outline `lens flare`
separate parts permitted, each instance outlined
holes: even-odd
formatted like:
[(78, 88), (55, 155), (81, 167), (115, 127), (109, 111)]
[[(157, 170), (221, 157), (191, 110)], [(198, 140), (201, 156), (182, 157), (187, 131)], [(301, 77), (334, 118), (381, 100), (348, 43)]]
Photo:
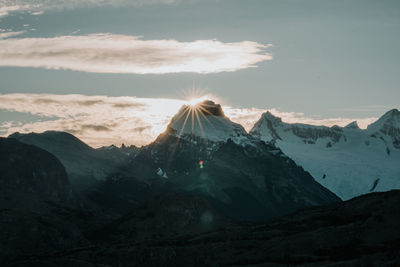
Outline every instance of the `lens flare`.
[(202, 102), (208, 99), (206, 96), (201, 96), (203, 97), (191, 98), (191, 99), (187, 101), (188, 105), (192, 106), (190, 107), (194, 107), (196, 106)]
[(200, 160), (202, 161), (199, 161), (199, 165), (200, 169), (203, 169), (204, 167), (204, 161)]

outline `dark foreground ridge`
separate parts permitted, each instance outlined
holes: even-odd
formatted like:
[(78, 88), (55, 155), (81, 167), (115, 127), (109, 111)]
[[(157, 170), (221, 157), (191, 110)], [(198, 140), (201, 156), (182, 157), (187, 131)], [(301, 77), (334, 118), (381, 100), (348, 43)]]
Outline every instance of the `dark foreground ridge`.
[(323, 207), (309, 208), (266, 224), (252, 225), (220, 230), (202, 234), (188, 236), (172, 239), (150, 240), (139, 242), (126, 242), (80, 248), (53, 253), (17, 258), (9, 266), (150, 266), (283, 266), (292, 265), (315, 266), (399, 266), (400, 262), (400, 208), (400, 190), (389, 191), (389, 192), (368, 194), (348, 201)]

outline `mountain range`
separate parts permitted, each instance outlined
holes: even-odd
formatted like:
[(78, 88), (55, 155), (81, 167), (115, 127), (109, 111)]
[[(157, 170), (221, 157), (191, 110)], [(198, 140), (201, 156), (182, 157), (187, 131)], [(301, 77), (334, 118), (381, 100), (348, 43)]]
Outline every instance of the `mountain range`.
[[(334, 193), (342, 199), (349, 199), (369, 192), (386, 191), (392, 189), (400, 189), (400, 112), (396, 109), (390, 110), (366, 129), (360, 129), (355, 121), (344, 127), (335, 126), (331, 127), (310, 125), (297, 123), (286, 123), (269, 112), (264, 113), (248, 134), (242, 126), (229, 120), (224, 114), (221, 106), (211, 101), (204, 101), (195, 108), (189, 106), (183, 106), (179, 112), (174, 116), (167, 128), (154, 142), (140, 149), (134, 146), (117, 148), (112, 146), (94, 149), (68, 133), (49, 131), (39, 134), (34, 133), (28, 134), (15, 133), (9, 136), (28, 144), (36, 145), (52, 153), (58, 157), (66, 168), (71, 184), (90, 185), (92, 182), (109, 178), (110, 174), (131, 175), (131, 170), (123, 171), (138, 153), (142, 155), (151, 148), (155, 152), (166, 139), (175, 137), (183, 141), (175, 146), (175, 150), (180, 147), (184, 150), (182, 143), (192, 144), (192, 151), (202, 147), (203, 155), (197, 155), (197, 161), (205, 161), (209, 154), (229, 139), (242, 147), (258, 147), (257, 142), (264, 141), (274, 153), (283, 153), (310, 174), (319, 183)], [(158, 172), (167, 177), (168, 173), (164, 172), (165, 162), (159, 162), (154, 157), (151, 168), (147, 171), (153, 175)], [(168, 151), (173, 154), (175, 159), (182, 152)]]
[(359, 128), (355, 121), (344, 127), (335, 126), (331, 127), (300, 124), (289, 124), (268, 112), (264, 114), (251, 130), (250, 134), (267, 142), (272, 142), (299, 165), (309, 172), (321, 184), (342, 198), (347, 199), (367, 193), (377, 191), (384, 191), (400, 188), (400, 113), (396, 108), (389, 111), (376, 121), (363, 130)]
[[(396, 212), (391, 215), (390, 210), (398, 204), (399, 191), (362, 197), (358, 201), (342, 202), (340, 198), (347, 199), (366, 193), (400, 188), (399, 178), (399, 111), (393, 109), (363, 131), (354, 123), (344, 127), (328, 127), (286, 123), (269, 113), (265, 113), (249, 133), (240, 125), (226, 117), (220, 105), (208, 100), (198, 104), (183, 106), (160, 135), (150, 144), (140, 148), (133, 146), (92, 148), (69, 133), (52, 131), (26, 134), (16, 133), (0, 140), (0, 154), (3, 158), (0, 168), (3, 199), (0, 221), (4, 230), (0, 240), (14, 240), (12, 246), (5, 245), (1, 263), (17, 266), (44, 264), (50, 266), (66, 265), (80, 262), (85, 266), (92, 264), (103, 264), (107, 266), (132, 266), (125, 251), (133, 250), (135, 261), (139, 266), (156, 266), (171, 259), (170, 266), (196, 265), (196, 261), (211, 260), (208, 256), (187, 258), (178, 257), (176, 253), (193, 253), (197, 241), (214, 246), (214, 241), (206, 233), (216, 236), (218, 240), (239, 238), (235, 245), (242, 244), (242, 253), (248, 253), (250, 248), (246, 246), (246, 237), (255, 242), (256, 235), (273, 237), (275, 232), (291, 241), (290, 233), (302, 236), (298, 244), (302, 247), (309, 238), (322, 245), (305, 251), (303, 262), (313, 260), (320, 262), (347, 260), (346, 255), (334, 255), (332, 259), (325, 257), (342, 243), (335, 241), (329, 246), (323, 239), (333, 240), (335, 235), (346, 236), (345, 232), (352, 233), (342, 244), (354, 245), (359, 251), (353, 255), (365, 255), (364, 246), (373, 248), (373, 259), (379, 262), (382, 258), (378, 248), (387, 246), (389, 252), (398, 247), (399, 233), (394, 231), (389, 239), (386, 232), (377, 232), (376, 236), (364, 235), (362, 242), (358, 242), (359, 231), (375, 231), (380, 227), (392, 227), (400, 218)], [(273, 257), (273, 250), (261, 257), (259, 262), (302, 262), (300, 254), (294, 258), (287, 255), (290, 251), (301, 253), (280, 239), (261, 239), (261, 247), (282, 246), (284, 254)], [(124, 257), (114, 262), (92, 260), (86, 250), (91, 247), (94, 253), (113, 257), (114, 251)], [(384, 200), (386, 208), (380, 213), (368, 214), (366, 207), (371, 203), (377, 207)], [(147, 253), (136, 246), (154, 251), (154, 259), (146, 261)], [(190, 249), (185, 252), (177, 248), (180, 239)], [(155, 250), (152, 242), (159, 242), (166, 250)], [(238, 260), (231, 253), (238, 253), (236, 247), (225, 256)], [(312, 227), (320, 228), (322, 232), (316, 235)], [(230, 262), (220, 258), (218, 263), (224, 265)], [(352, 208), (356, 214), (352, 217), (348, 214)], [(25, 257), (32, 253), (43, 256)], [(365, 226), (359, 229), (355, 227), (355, 223)], [(243, 255), (244, 264), (250, 260)], [(59, 251), (64, 256), (53, 256)], [(140, 245), (129, 245), (134, 241)], [(62, 263), (54, 260), (59, 257)]]
[[(273, 145), (264, 142), (247, 133), (242, 126), (231, 121), (224, 115), (221, 106), (211, 101), (206, 101), (195, 107), (184, 105), (171, 121), (166, 130), (152, 143), (139, 149), (132, 148), (131, 153), (124, 153), (119, 149), (111, 147), (94, 150), (72, 135), (60, 132), (47, 132), (40, 134), (14, 134), (8, 137), (49, 150), (62, 161), (71, 179), (71, 184), (79, 191), (87, 189), (93, 191), (93, 185), (100, 186), (105, 183), (117, 186), (123, 184), (125, 194), (114, 195), (111, 197), (125, 198), (131, 203), (140, 203), (142, 199), (137, 199), (138, 194), (134, 194), (139, 183), (148, 185), (151, 192), (184, 192), (203, 196), (210, 200), (219, 211), (231, 217), (242, 220), (260, 220), (273, 218), (293, 211), (299, 208), (330, 203), (340, 199), (320, 185), (305, 171)], [(96, 195), (103, 194), (96, 186)], [(134, 188), (127, 190), (129, 186)]]

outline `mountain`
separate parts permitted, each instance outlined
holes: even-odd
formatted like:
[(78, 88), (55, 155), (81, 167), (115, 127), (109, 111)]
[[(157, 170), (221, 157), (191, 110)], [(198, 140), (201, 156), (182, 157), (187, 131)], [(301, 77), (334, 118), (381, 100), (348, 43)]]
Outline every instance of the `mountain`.
[(40, 210), (40, 206), (47, 201), (54, 202), (67, 202), (71, 195), (71, 191), (67, 175), (63, 166), (57, 158), (51, 154), (37, 147), (31, 145), (27, 145), (13, 139), (0, 138), (0, 155), (1, 183), (0, 190), (2, 190), (2, 194), (3, 199), (0, 204), (5, 207), (13, 207), (33, 211)]
[(202, 102), (195, 105), (184, 105), (172, 119), (167, 129), (168, 132), (180, 138), (191, 138), (191, 136), (195, 136), (215, 142), (226, 141), (231, 138), (235, 143), (240, 143), (248, 139), (248, 135), (244, 128), (240, 124), (234, 123), (226, 117), (220, 105), (208, 100)]
[(332, 127), (284, 123), (280, 118), (276, 117), (269, 112), (264, 113), (249, 133), (263, 141), (272, 142), (307, 171), (320, 183), (343, 199), (347, 199), (374, 191), (384, 191), (400, 188), (400, 170), (399, 166), (400, 158), (400, 112), (395, 109), (384, 114), (381, 118), (364, 130), (360, 129), (355, 121), (344, 127), (333, 126)]
[(223, 113), (220, 106), (210, 101), (199, 103), (197, 107), (184, 106), (171, 121), (166, 130), (151, 144), (142, 148), (129, 164), (126, 172), (139, 179), (151, 183), (163, 183), (164, 190), (201, 195), (208, 198), (216, 209), (224, 214), (237, 220), (262, 220), (274, 218), (301, 208), (340, 201), (340, 199), (316, 182), (311, 176), (273, 145), (265, 143), (250, 135), (239, 125), (230, 121)]
[(107, 179), (91, 186), (90, 190), (73, 192), (74, 187), (70, 185), (67, 174), (63, 165), (56, 157), (47, 151), (33, 145), (25, 144), (13, 138), (0, 138), (0, 224), (1, 230), (0, 237), (0, 265), (16, 256), (37, 253), (49, 252), (92, 244), (121, 241), (134, 239), (138, 241), (155, 237), (170, 238), (185, 234), (194, 234), (235, 225), (234, 221), (222, 215), (213, 209), (211, 204), (203, 197), (194, 195), (170, 192), (157, 188), (154, 184), (150, 187), (145, 183), (138, 181), (133, 177)]
[[(158, 194), (174, 192), (205, 197), (218, 212), (237, 220), (262, 220), (274, 218), (301, 208), (340, 201), (339, 198), (317, 183), (311, 176), (273, 145), (267, 144), (248, 134), (242, 126), (231, 121), (225, 115), (220, 105), (209, 100), (193, 106), (183, 106), (173, 118), (165, 131), (152, 143), (139, 149), (134, 147), (124, 147), (118, 148), (111, 146), (95, 150), (70, 134), (50, 131), (39, 134), (14, 134), (8, 137), (22, 142), (36, 145), (56, 155), (65, 166), (72, 184), (87, 183), (85, 197), (91, 201), (102, 210), (115, 216), (122, 216), (130, 210), (135, 209)], [(88, 182), (92, 179), (98, 181), (94, 185)]]
[(75, 205), (75, 200), (71, 190), (67, 175), (63, 166), (55, 156), (46, 151), (34, 146), (24, 144), (14, 139), (0, 138), (0, 229), (0, 259), (5, 255), (10, 255), (69, 248), (81, 245), (87, 244), (86, 240), (77, 226), (64, 218), (60, 217), (58, 213), (53, 210), (59, 207), (69, 209)]
[(183, 236), (172, 239), (161, 239), (157, 237), (153, 239), (139, 242), (119, 242), (111, 244), (104, 244), (59, 252), (27, 257), (20, 257), (12, 262), (14, 267), (25, 266), (77, 266), (115, 266), (224, 266), (400, 266), (400, 230), (398, 226), (400, 222), (400, 190), (381, 193), (372, 193), (344, 202), (337, 203), (327, 206), (305, 209), (268, 223), (250, 225), (225, 229), (201, 234)]
[[(286, 138), (287, 132), (278, 129), (284, 122), (267, 113), (271, 142), (261, 141), (261, 134), (248, 134), (241, 126), (227, 119), (219, 105), (208, 100), (193, 106), (184, 106), (171, 121), (165, 132), (159, 135), (154, 142), (140, 148), (110, 146), (95, 150), (68, 133), (50, 131), (39, 134), (16, 134), (0, 139), (0, 192), (3, 199), (0, 208), (0, 266), (132, 266), (178, 266), (260, 264), (266, 263), (287, 265), (313, 262), (318, 264), (347, 262), (351, 263), (380, 262), (384, 259), (396, 263), (393, 253), (398, 248), (399, 192), (373, 194), (344, 203), (333, 193), (314, 180), (312, 176), (275, 145)], [(345, 127), (311, 127), (296, 124), (296, 138), (301, 138), (300, 144), (317, 145), (323, 140), (331, 142), (330, 148), (334, 148), (352, 133), (364, 132), (353, 123)], [(396, 131), (390, 116), (370, 131), (371, 145), (383, 139), (394, 150), (396, 139)], [(91, 178), (97, 183), (87, 183), (85, 190), (79, 190), (79, 180)], [(69, 177), (74, 177), (75, 183), (70, 184)], [(100, 175), (91, 175), (98, 170)], [(373, 186), (379, 186), (379, 180)]]
[[(74, 192), (68, 180), (68, 176), (62, 163), (53, 155), (47, 151), (33, 145), (25, 144), (13, 138), (0, 138), (0, 265), (17, 256), (48, 252), (79, 247), (99, 243), (121, 241), (129, 239), (142, 240), (157, 237), (169, 238), (184, 234), (195, 234), (230, 226), (235, 224), (232, 220), (221, 215), (213, 209), (206, 199), (199, 196), (177, 193), (159, 192), (155, 187), (149, 188), (132, 178), (122, 184), (120, 180), (107, 180), (104, 184), (100, 182), (92, 187), (93, 191)], [(129, 203), (133, 198), (138, 199), (138, 203)], [(93, 196), (94, 190), (98, 195)], [(119, 197), (119, 201), (114, 201)]]
[(392, 109), (386, 113), (378, 120), (374, 123), (368, 126), (367, 131), (373, 135), (383, 139), (390, 144), (395, 148), (400, 149), (400, 111), (396, 109)]
[(24, 143), (34, 145), (48, 151), (56, 156), (62, 163), (65, 167), (72, 185), (86, 186), (91, 184), (96, 181), (104, 180), (112, 173), (118, 171), (118, 166), (128, 157), (122, 153), (118, 153), (118, 157), (114, 156), (110, 156), (110, 153), (105, 153), (102, 149), (97, 150), (92, 148), (71, 134), (65, 132), (51, 131), (46, 131), (42, 133), (31, 133), (27, 134), (15, 133), (9, 136), (8, 138), (16, 139)]
[(118, 148), (111, 146), (95, 150), (68, 133), (49, 131), (39, 134), (14, 134), (8, 137), (26, 143), (36, 145), (56, 155), (65, 166), (72, 185), (77, 189), (77, 185), (85, 184), (84, 197), (112, 217), (121, 216), (159, 194), (171, 192), (180, 192), (206, 197), (217, 211), (237, 220), (264, 220), (274, 218), (301, 208), (337, 202), (339, 198), (317, 183), (311, 176), (273, 145), (264, 142), (247, 133), (242, 126), (231, 121), (225, 115), (220, 105), (208, 100), (193, 106), (183, 106), (173, 118), (165, 131), (152, 143), (139, 149), (134, 147), (124, 147)]

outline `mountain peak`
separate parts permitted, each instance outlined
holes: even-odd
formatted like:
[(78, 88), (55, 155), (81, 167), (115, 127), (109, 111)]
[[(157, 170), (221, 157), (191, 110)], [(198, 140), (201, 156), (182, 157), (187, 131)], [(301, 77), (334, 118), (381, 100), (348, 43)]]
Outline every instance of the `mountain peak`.
[(264, 113), (263, 113), (261, 117), (261, 119), (269, 121), (273, 123), (273, 125), (275, 125), (281, 123), (282, 123), (282, 119), (281, 118), (274, 115), (269, 111), (268, 111)]
[(385, 121), (393, 119), (399, 119), (400, 117), (400, 111), (397, 109), (392, 109), (388, 111), (377, 120), (380, 121)]
[(400, 113), (400, 111), (396, 108), (393, 109), (388, 112), (394, 112), (398, 114)]
[(385, 114), (379, 118), (378, 121), (396, 120), (400, 120), (400, 111), (397, 109), (392, 109), (388, 111)]
[(392, 109), (387, 112), (382, 116), (386, 116), (385, 115), (392, 117), (394, 116), (398, 116), (400, 115), (400, 111), (398, 109), (394, 108), (395, 109)]
[(240, 125), (231, 121), (230, 119), (226, 117), (222, 109), (221, 105), (210, 100), (206, 100), (193, 105), (184, 105), (172, 119), (167, 129), (168, 132), (173, 133), (180, 137), (184, 135), (196, 136), (207, 139), (211, 141), (225, 141), (230, 138), (237, 139), (248, 135), (244, 128)]
[(350, 123), (343, 128), (352, 129), (360, 129), (358, 125), (357, 121), (354, 121)]
[(376, 131), (383, 130), (389, 128), (395, 128), (400, 129), (400, 111), (397, 109), (391, 109), (383, 115), (375, 122), (369, 125), (367, 129), (369, 130)]
[(200, 112), (207, 116), (210, 115), (216, 116), (220, 116), (224, 117), (225, 115), (220, 104), (216, 104), (216, 103), (210, 100), (206, 100), (194, 105), (194, 107), (198, 107), (200, 108)]
[[(274, 116), (269, 110), (261, 115), (261, 117), (254, 125), (250, 132), (252, 135), (260, 137), (263, 136), (262, 139), (264, 141), (269, 141), (273, 140), (282, 139), (281, 138), (276, 131), (275, 128), (283, 125), (281, 118)], [(265, 135), (262, 134), (265, 133), (269, 133)]]

